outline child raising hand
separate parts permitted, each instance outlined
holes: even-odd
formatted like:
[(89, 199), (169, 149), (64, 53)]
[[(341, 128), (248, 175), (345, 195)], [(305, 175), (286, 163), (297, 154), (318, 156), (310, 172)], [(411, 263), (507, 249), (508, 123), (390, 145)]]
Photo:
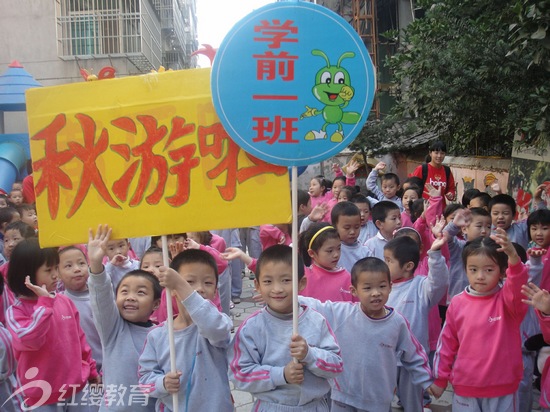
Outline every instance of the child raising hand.
[[(447, 312), (447, 319), (439, 340), (434, 365), (436, 381), (433, 390), (435, 396), (440, 396), (450, 381), (454, 389), (453, 410), (474, 410), (506, 412), (515, 410), (515, 395), (523, 375), (523, 368), (521, 346), (520, 325), (527, 311), (527, 306), (522, 304), (522, 285), (526, 283), (528, 278), (527, 268), (520, 260), (512, 243), (508, 238), (504, 229), (499, 228), (489, 238), (481, 237), (467, 244), (464, 249), (462, 256), (469, 284), (465, 291), (452, 299)], [(501, 280), (506, 274), (506, 282), (502, 285)]]

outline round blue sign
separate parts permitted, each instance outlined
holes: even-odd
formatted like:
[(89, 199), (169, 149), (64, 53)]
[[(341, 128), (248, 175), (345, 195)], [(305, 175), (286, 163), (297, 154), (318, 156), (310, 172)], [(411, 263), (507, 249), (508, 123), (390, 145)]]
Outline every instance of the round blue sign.
[(215, 57), (212, 69), (211, 84), (214, 107), (223, 125), (233, 140), (247, 152), (269, 163), (287, 166), (302, 166), (318, 162), (333, 156), (347, 147), (360, 132), (367, 118), (373, 102), (376, 82), (373, 64), (361, 38), (345, 20), (325, 7), (310, 2), (278, 2), (263, 7), (249, 14), (235, 25), (224, 39)]

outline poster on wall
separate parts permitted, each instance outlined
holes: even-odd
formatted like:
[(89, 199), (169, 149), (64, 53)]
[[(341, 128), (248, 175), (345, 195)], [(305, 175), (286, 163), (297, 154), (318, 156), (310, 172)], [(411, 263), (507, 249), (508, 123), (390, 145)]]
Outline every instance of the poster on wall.
[(537, 154), (532, 150), (523, 148), (521, 152), (516, 149), (512, 154), (512, 160), (509, 172), (508, 188), (508, 193), (515, 198), (518, 206), (518, 213), (517, 218), (521, 218), (522, 214), (526, 216), (533, 207), (532, 200), (534, 192), (539, 185), (545, 184), (546, 188), (542, 193), (542, 197), (550, 209), (550, 157), (548, 154), (549, 147), (543, 156)]

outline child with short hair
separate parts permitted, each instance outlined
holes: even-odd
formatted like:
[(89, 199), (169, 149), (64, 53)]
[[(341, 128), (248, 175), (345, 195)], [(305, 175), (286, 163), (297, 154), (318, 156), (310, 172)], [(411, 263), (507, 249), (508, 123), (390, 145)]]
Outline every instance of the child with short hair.
[(541, 209), (533, 212), (528, 216), (527, 221), (527, 225), (529, 229), (528, 233), (528, 237), (530, 241), (534, 242), (537, 248), (548, 249), (550, 246), (550, 210), (546, 209)]
[(11, 203), (16, 207), (20, 206), (23, 202), (23, 193), (21, 189), (13, 189), (10, 193), (9, 198)]
[[(514, 222), (515, 215), (517, 210), (516, 202), (512, 196), (505, 194), (498, 194), (492, 198), (489, 204), (489, 211), (491, 215), (493, 228), (501, 228), (505, 230), (510, 241), (518, 243), (527, 251), (528, 246), (528, 228), (526, 219), (518, 222)], [(534, 195), (535, 209), (546, 209), (546, 205), (541, 196), (545, 186), (540, 184), (535, 191)]]
[[(17, 297), (16, 301), (7, 311), (6, 316), (8, 328), (12, 337), (13, 350), (17, 363), (18, 392), (24, 392), (25, 407), (42, 406), (55, 410), (74, 411), (88, 411), (88, 405), (82, 402), (85, 384), (98, 382), (96, 364), (79, 321), (79, 314), (75, 306), (68, 297), (55, 293), (58, 279), (57, 272), (59, 257), (55, 248), (40, 248), (37, 239), (24, 239), (16, 246), (11, 256), (8, 272), (8, 281), (10, 288)], [(51, 390), (44, 399), (44, 390), (35, 384), (46, 380)]]
[[(453, 219), (444, 229), (448, 242), (450, 257), (450, 277), (447, 301), (448, 303), (456, 295), (463, 292), (469, 284), (462, 258), (462, 253), (467, 241), (472, 241), (480, 237), (488, 237), (491, 232), (491, 218), (489, 214), (485, 209), (479, 208), (459, 209)], [(457, 237), (461, 233), (466, 240)]]
[(100, 225), (95, 235), (89, 230), (88, 252), (89, 262), (89, 285), (93, 317), (103, 346), (103, 372), (104, 396), (100, 411), (115, 411), (124, 412), (130, 409), (134, 412), (155, 411), (154, 402), (148, 398), (133, 402), (132, 397), (143, 395), (139, 390), (137, 373), (139, 357), (148, 333), (154, 326), (149, 318), (154, 310), (158, 308), (162, 289), (157, 278), (150, 273), (139, 269), (128, 272), (120, 281), (114, 292), (111, 280), (107, 275), (103, 263), (112, 230), (106, 225)]
[[(439, 341), (434, 363), (435, 380), (434, 395), (441, 396), (450, 380), (454, 390), (453, 410), (468, 411), (480, 410), (485, 411), (504, 412), (517, 410), (515, 395), (523, 375), (520, 326), (528, 307), (522, 304), (521, 286), (527, 282), (528, 273), (504, 229), (499, 227), (489, 238), (481, 237), (467, 244), (463, 252), (463, 261), (466, 268), (469, 284), (465, 292), (454, 297), (448, 308), (446, 319)], [(506, 282), (502, 286), (500, 281), (506, 273)]]
[[(412, 332), (428, 354), (430, 352), (429, 337), (429, 312), (445, 295), (449, 280), (449, 272), (444, 258), (441, 253), (441, 248), (445, 242), (444, 238), (440, 237), (433, 242), (428, 253), (428, 276), (413, 276), (419, 261), (420, 253), (418, 242), (407, 236), (402, 236), (391, 240), (383, 247), (384, 259), (389, 268), (393, 286), (387, 304), (401, 313), (409, 323)], [(399, 365), (398, 372), (398, 395), (405, 410), (415, 411), (423, 405), (423, 389), (413, 383), (409, 373)]]
[(474, 188), (469, 188), (471, 189), (466, 189), (463, 194), (460, 202), (465, 208), (469, 208), (470, 206), (471, 199), (481, 193), (480, 189)]
[(367, 240), (376, 235), (376, 233), (379, 231), (370, 217), (371, 211), (371, 204), (368, 198), (364, 194), (358, 193), (351, 197), (351, 202), (355, 204), (360, 211), (361, 217), (361, 224), (360, 233), (358, 239), (359, 243), (363, 245)]
[(133, 259), (129, 256), (130, 246), (127, 238), (121, 239), (110, 239), (105, 246), (105, 253), (108, 259), (105, 265), (105, 270), (111, 279), (114, 291), (121, 280), (128, 272), (139, 268), (139, 261)]
[(349, 272), (356, 261), (362, 258), (367, 257), (372, 255), (369, 249), (358, 241), (361, 228), (361, 213), (356, 205), (350, 202), (340, 202), (334, 206), (331, 212), (332, 225), (336, 228), (341, 241), (341, 254), (337, 265), (344, 268)]
[(372, 256), (384, 259), (384, 246), (394, 237), (394, 231), (401, 227), (401, 212), (398, 206), (394, 202), (386, 201), (381, 201), (372, 207), (372, 218), (378, 230), (376, 236), (368, 240), (365, 245), (370, 251)]
[(96, 327), (94, 324), (90, 299), (90, 294), (87, 283), (89, 277), (87, 257), (81, 249), (75, 246), (68, 246), (59, 250), (59, 263), (58, 267), (59, 279), (64, 286), (63, 294), (69, 298), (74, 304), (80, 315), (80, 324), (84, 332), (96, 363), (97, 372), (101, 372), (102, 366), (102, 352), (101, 341)]
[[(389, 267), (379, 258), (367, 257), (356, 262), (352, 269), (351, 278), (352, 285), (351, 290), (360, 303), (327, 302), (323, 303), (313, 299), (299, 297), (301, 302), (319, 311), (327, 318), (340, 344), (345, 367), (343, 373), (331, 382), (332, 412), (357, 411), (388, 412), (391, 408), (391, 404), (397, 381), (397, 364), (398, 360), (409, 372), (413, 383), (423, 389), (429, 389), (432, 382), (431, 373), (426, 352), (411, 331), (405, 318), (395, 309), (387, 305), (388, 298), (391, 294), (392, 286)], [(368, 342), (368, 346), (361, 347), (357, 342)], [(377, 371), (374, 379), (373, 371)]]
[(341, 254), (341, 243), (337, 230), (332, 226), (325, 222), (314, 224), (305, 232), (300, 235), (298, 244), (301, 255), (306, 266), (305, 270), (305, 274), (307, 281), (305, 288), (300, 292), (301, 295), (315, 298), (323, 302), (328, 300), (335, 301), (352, 301), (353, 299), (350, 289), (351, 283), (351, 276), (347, 270), (337, 265)]
[(21, 219), (24, 223), (26, 223), (32, 227), (36, 230), (38, 227), (37, 215), (36, 210), (34, 205), (26, 204), (23, 203), (17, 207), (17, 211), (19, 212)]
[(393, 173), (385, 173), (381, 178), (381, 190), (377, 184), (377, 179), (380, 171), (384, 170), (386, 167), (386, 163), (380, 161), (372, 170), (369, 175), (366, 183), (367, 189), (373, 193), (378, 200), (383, 201), (390, 201), (396, 204), (401, 212), (403, 208), (402, 200), (396, 195), (400, 188), (399, 177)]
[(174, 321), (174, 339), (177, 350), (176, 357), (177, 372), (170, 372), (170, 356), (167, 324), (163, 323), (149, 332), (145, 345), (139, 359), (139, 380), (141, 388), (150, 396), (157, 398), (156, 410), (174, 411), (172, 394), (177, 393), (180, 407), (190, 411), (203, 410), (209, 406), (211, 410), (231, 412), (233, 408), (227, 373), (226, 349), (230, 343), (231, 320), (227, 315), (220, 313), (212, 303), (217, 288), (218, 276), (216, 261), (208, 252), (198, 249), (188, 249), (176, 255), (169, 268), (162, 266), (159, 271), (159, 275), (161, 286), (171, 289), (176, 297), (179, 312)]
[[(292, 335), (292, 249), (284, 245), (275, 245), (263, 251), (258, 260), (256, 274), (255, 285), (267, 306), (253, 314), (242, 323), (235, 335), (228, 356), (230, 365), (229, 374), (236, 388), (252, 393), (256, 400), (253, 406), (254, 411), (329, 411), (326, 396), (330, 389), (329, 380), (342, 372), (342, 361), (339, 348), (328, 322), (321, 314), (301, 304), (298, 324), (300, 335)], [(298, 263), (299, 291), (305, 286), (303, 264)]]
[(11, 222), (20, 220), (20, 216), (16, 209), (12, 207), (7, 207), (5, 208), (0, 208), (0, 258), (3, 262), (0, 265), (8, 259), (5, 257), (4, 248), (4, 237), (6, 226)]
[(471, 198), (469, 204), (465, 207), (472, 208), (482, 208), (488, 211), (489, 211), (489, 204), (492, 198), (488, 193), (484, 192), (479, 192), (479, 193), (475, 195)]

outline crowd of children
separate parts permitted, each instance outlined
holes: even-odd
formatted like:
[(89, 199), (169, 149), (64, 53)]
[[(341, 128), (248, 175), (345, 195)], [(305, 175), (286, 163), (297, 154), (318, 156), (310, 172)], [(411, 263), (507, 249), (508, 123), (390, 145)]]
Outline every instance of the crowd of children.
[[(550, 346), (550, 263), (547, 253), (550, 243), (550, 213), (542, 199), (543, 185), (534, 192), (534, 210), (526, 220), (515, 221), (516, 205), (513, 197), (500, 193), (492, 197), (481, 191), (469, 190), (457, 204), (453, 177), (442, 164), (446, 147), (439, 142), (430, 150), (431, 159), (403, 183), (381, 161), (370, 171), (365, 188), (357, 187), (354, 174), (359, 165), (352, 160), (343, 170), (334, 165), (334, 183), (319, 175), (311, 180), (309, 191), (299, 191), (298, 287), (298, 333), (293, 333), (293, 243), (287, 223), (248, 228), (168, 235), (169, 266), (164, 265), (160, 238), (112, 239), (112, 230), (107, 224), (90, 231), (88, 244), (41, 249), (36, 238), (38, 223), (34, 206), (24, 203), (22, 188), (15, 186), (9, 196), (0, 196), (0, 411), (173, 411), (175, 396), (181, 411), (234, 411), (230, 385), (253, 394), (253, 411), (357, 411), (388, 412), (395, 397), (406, 412), (421, 412), (451, 384), (453, 388), (452, 411), (531, 412), (534, 373), (542, 374), (540, 406), (550, 412), (550, 362), (537, 360), (529, 342), (537, 338)], [(250, 271), (262, 307), (234, 330), (229, 310), (239, 303), (245, 264)], [(175, 372), (172, 367), (169, 338), (172, 333), (175, 343)], [(173, 329), (169, 331), (167, 303), (173, 307)]]

